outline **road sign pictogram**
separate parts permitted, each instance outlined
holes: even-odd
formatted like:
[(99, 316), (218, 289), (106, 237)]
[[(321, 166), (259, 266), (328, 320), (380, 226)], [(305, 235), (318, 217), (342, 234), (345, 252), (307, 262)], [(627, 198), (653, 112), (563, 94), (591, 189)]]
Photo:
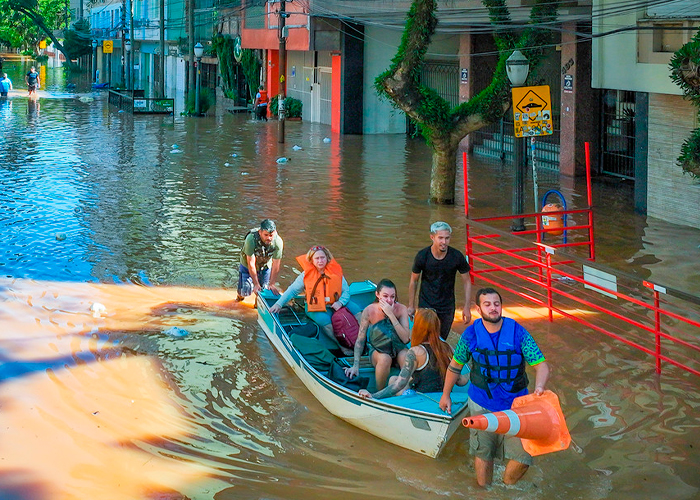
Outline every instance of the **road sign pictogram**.
[(512, 89), (515, 137), (528, 137), (546, 135), (551, 135), (553, 131), (551, 105), (550, 90), (549, 86), (522, 87), (515, 87)]

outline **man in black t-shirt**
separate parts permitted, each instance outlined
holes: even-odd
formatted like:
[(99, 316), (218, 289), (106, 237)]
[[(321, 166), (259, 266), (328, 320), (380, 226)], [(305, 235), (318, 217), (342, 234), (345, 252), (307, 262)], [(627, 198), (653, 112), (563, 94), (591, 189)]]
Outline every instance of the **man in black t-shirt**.
[(27, 84), (29, 96), (36, 95), (36, 91), (40, 86), (40, 80), (39, 75), (36, 71), (35, 67), (33, 65), (30, 70), (27, 74), (25, 78)]
[(461, 275), (465, 296), (465, 303), (462, 314), (463, 322), (467, 324), (471, 321), (470, 300), (471, 292), (470, 267), (464, 255), (459, 251), (449, 246), (452, 230), (446, 222), (435, 222), (430, 227), (432, 245), (419, 251), (415, 258), (409, 286), (408, 311), (411, 316), (415, 311), (415, 302), (417, 283), (421, 280), (418, 307), (434, 309), (441, 321), (441, 330), (440, 335), (443, 340), (447, 339), (454, 319), (455, 307), (455, 276), (457, 271)]

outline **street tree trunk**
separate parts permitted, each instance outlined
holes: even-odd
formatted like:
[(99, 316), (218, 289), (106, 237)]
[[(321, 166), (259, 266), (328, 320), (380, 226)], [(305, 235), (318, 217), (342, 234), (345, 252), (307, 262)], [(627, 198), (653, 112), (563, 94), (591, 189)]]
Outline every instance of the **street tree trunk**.
[(375, 79), (375, 88), (379, 94), (391, 100), (394, 106), (402, 110), (417, 123), (433, 151), (430, 191), (430, 201), (442, 204), (453, 204), (455, 199), (457, 153), (460, 141), (469, 134), (501, 118), (510, 105), (510, 87), (506, 76), (505, 61), (517, 47), (529, 58), (531, 69), (542, 59), (542, 47), (551, 39), (551, 30), (539, 28), (543, 25), (550, 25), (556, 19), (557, 1), (545, 0), (534, 0), (530, 18), (530, 26), (517, 33), (511, 25), (510, 15), (505, 0), (481, 0), (488, 9), (500, 57), (490, 85), (477, 95), (453, 108), (435, 90), (421, 84), (420, 75), (427, 50), (438, 23), (436, 15), (437, 0), (413, 0), (401, 43), (389, 69)]

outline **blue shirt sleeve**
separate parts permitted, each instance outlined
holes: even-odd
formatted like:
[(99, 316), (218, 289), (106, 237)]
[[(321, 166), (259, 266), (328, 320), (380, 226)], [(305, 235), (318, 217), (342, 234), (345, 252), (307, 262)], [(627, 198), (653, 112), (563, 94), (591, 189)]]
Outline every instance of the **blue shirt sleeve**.
[(528, 331), (519, 324), (516, 323), (516, 335), (520, 335), (520, 345), (523, 357), (530, 366), (533, 366), (545, 361), (545, 357), (534, 339)]
[(469, 347), (470, 340), (470, 335), (473, 334), (473, 327), (470, 325), (464, 332), (460, 338), (455, 348), (453, 356), (453, 360), (460, 364), (464, 365), (471, 359), (471, 355)]

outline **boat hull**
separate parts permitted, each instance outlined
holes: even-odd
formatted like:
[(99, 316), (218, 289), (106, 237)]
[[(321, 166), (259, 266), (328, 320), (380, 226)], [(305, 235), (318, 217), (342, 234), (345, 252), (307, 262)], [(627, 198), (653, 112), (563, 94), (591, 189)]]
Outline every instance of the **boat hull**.
[(461, 420), (467, 414), (466, 392), (462, 389), (455, 394), (457, 412), (451, 416), (439, 410), (438, 405), (439, 394), (403, 396), (378, 400), (361, 398), (356, 392), (342, 387), (314, 369), (293, 346), (284, 328), (276, 316), (269, 312), (267, 301), (262, 296), (258, 298), (258, 321), (269, 340), (285, 361), (314, 396), (330, 413), (363, 430), (383, 440), (410, 450), (432, 457), (437, 457), (450, 437), (461, 424)]

